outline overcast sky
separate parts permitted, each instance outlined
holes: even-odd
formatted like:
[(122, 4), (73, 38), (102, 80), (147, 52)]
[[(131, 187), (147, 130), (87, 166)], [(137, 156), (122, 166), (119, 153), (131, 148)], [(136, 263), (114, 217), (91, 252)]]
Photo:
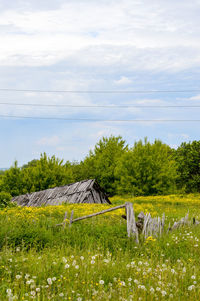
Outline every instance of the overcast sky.
[[(5, 103), (59, 105), (92, 105), (169, 106), (173, 105), (200, 106), (200, 0), (185, 1), (141, 0), (67, 0), (0, 0), (0, 89), (38, 90), (109, 91), (136, 91), (163, 90), (167, 91), (182, 90), (194, 90), (186, 93), (98, 93), (49, 93), (0, 91), (0, 137), (1, 141), (0, 156), (0, 168), (11, 166), (16, 159), (20, 165), (40, 156), (44, 150), (49, 156), (54, 155), (65, 160), (82, 160), (102, 136), (122, 135), (130, 146), (136, 141), (147, 136), (151, 142), (156, 138), (174, 147), (185, 141), (199, 140), (200, 122), (164, 122), (160, 121), (121, 122), (77, 121), (77, 119), (120, 120), (200, 120), (200, 108), (137, 108), (112, 108), (19, 106), (5, 105)], [(33, 117), (76, 119), (76, 121), (39, 119), (6, 118), (1, 115)]]

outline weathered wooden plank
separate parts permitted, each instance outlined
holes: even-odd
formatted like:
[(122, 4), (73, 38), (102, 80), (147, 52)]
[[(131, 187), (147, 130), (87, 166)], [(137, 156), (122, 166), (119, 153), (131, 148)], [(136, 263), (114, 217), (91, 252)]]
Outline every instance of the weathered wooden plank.
[[(96, 216), (109, 212), (119, 209), (127, 207), (126, 206), (126, 204), (122, 204), (124, 205), (121, 205), (107, 209), (99, 212), (95, 213), (85, 216), (80, 217), (75, 219), (73, 219), (71, 223), (72, 223), (82, 220)], [(62, 223), (58, 224), (55, 226), (61, 226), (64, 224)]]

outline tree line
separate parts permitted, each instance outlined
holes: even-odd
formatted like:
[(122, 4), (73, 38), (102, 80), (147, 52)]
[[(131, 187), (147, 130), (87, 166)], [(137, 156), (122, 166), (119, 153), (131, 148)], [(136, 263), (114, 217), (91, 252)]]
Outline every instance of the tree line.
[(31, 161), (20, 168), (16, 161), (13, 166), (0, 174), (0, 202), (9, 198), (9, 197), (41, 190), (64, 185), (81, 180), (95, 178), (104, 189), (108, 195), (123, 194), (138, 196), (139, 195), (146, 195), (167, 194), (181, 192), (185, 193), (196, 192), (200, 192), (200, 141), (186, 142), (182, 143), (176, 150), (159, 140), (150, 143), (147, 138), (134, 143), (133, 147), (129, 147), (126, 142), (121, 136), (111, 136), (102, 138), (82, 161), (76, 162), (64, 161), (54, 156), (48, 157), (46, 153), (41, 154), (40, 159)]

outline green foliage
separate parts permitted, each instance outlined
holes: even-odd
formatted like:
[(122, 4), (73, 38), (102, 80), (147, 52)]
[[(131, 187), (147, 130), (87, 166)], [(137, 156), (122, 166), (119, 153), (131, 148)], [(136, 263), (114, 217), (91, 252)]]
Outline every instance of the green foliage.
[(58, 186), (66, 185), (70, 183), (87, 179), (96, 179), (109, 196), (119, 193), (120, 194), (149, 195), (174, 193), (178, 191), (187, 192), (200, 192), (200, 141), (194, 141), (191, 143), (182, 143), (180, 147), (176, 150), (158, 140), (151, 143), (146, 139), (135, 143), (133, 147), (128, 147), (120, 135), (101, 138), (95, 146), (93, 152), (92, 149), (82, 162), (64, 162), (54, 156), (48, 157), (44, 152), (39, 159), (35, 159), (18, 168), (17, 162), (9, 169), (0, 174), (0, 191), (5, 191), (9, 193), (13, 196), (46, 189)]
[(194, 142), (185, 143), (185, 142), (181, 144), (181, 145), (177, 150), (176, 155), (176, 159), (178, 163), (178, 171), (179, 175), (178, 180), (178, 185), (180, 188), (184, 188), (186, 192), (199, 192), (200, 190), (200, 141), (192, 141)]
[(115, 170), (122, 155), (126, 152), (127, 148), (124, 141), (121, 136), (116, 137), (112, 136), (108, 138), (103, 137), (96, 145), (94, 151), (90, 151), (89, 156), (87, 156), (84, 162), (83, 167), (85, 171), (85, 175), (87, 175), (87, 178), (96, 178), (99, 183), (106, 191), (110, 195), (116, 194), (116, 185)]
[(152, 144), (145, 139), (144, 144), (141, 140), (135, 143), (133, 148), (127, 151), (122, 157), (116, 170), (116, 176), (119, 180), (118, 189), (118, 193), (124, 194), (145, 195), (166, 194), (171, 193), (175, 189), (176, 171), (176, 163), (173, 157), (170, 147), (158, 140), (156, 140)]
[(0, 208), (3, 208), (9, 205), (10, 201), (12, 197), (9, 193), (2, 191), (0, 193)]
[(29, 163), (21, 168), (17, 167), (17, 161), (10, 169), (5, 171), (0, 183), (1, 191), (7, 191), (13, 196), (24, 194), (28, 192), (38, 191), (46, 189), (57, 186), (65, 185), (73, 182), (73, 178), (72, 171), (69, 167), (63, 164), (63, 161), (53, 156), (50, 159), (45, 153), (41, 155), (40, 160), (34, 160)]

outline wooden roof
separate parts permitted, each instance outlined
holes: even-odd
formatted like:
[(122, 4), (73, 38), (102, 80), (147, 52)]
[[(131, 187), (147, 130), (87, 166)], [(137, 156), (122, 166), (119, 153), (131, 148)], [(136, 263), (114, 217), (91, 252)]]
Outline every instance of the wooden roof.
[(21, 206), (26, 206), (30, 207), (31, 206), (58, 205), (64, 203), (111, 203), (103, 190), (99, 185), (93, 178), (89, 180), (85, 180), (67, 185), (59, 187), (52, 188), (41, 191), (14, 197), (11, 201), (16, 203)]

